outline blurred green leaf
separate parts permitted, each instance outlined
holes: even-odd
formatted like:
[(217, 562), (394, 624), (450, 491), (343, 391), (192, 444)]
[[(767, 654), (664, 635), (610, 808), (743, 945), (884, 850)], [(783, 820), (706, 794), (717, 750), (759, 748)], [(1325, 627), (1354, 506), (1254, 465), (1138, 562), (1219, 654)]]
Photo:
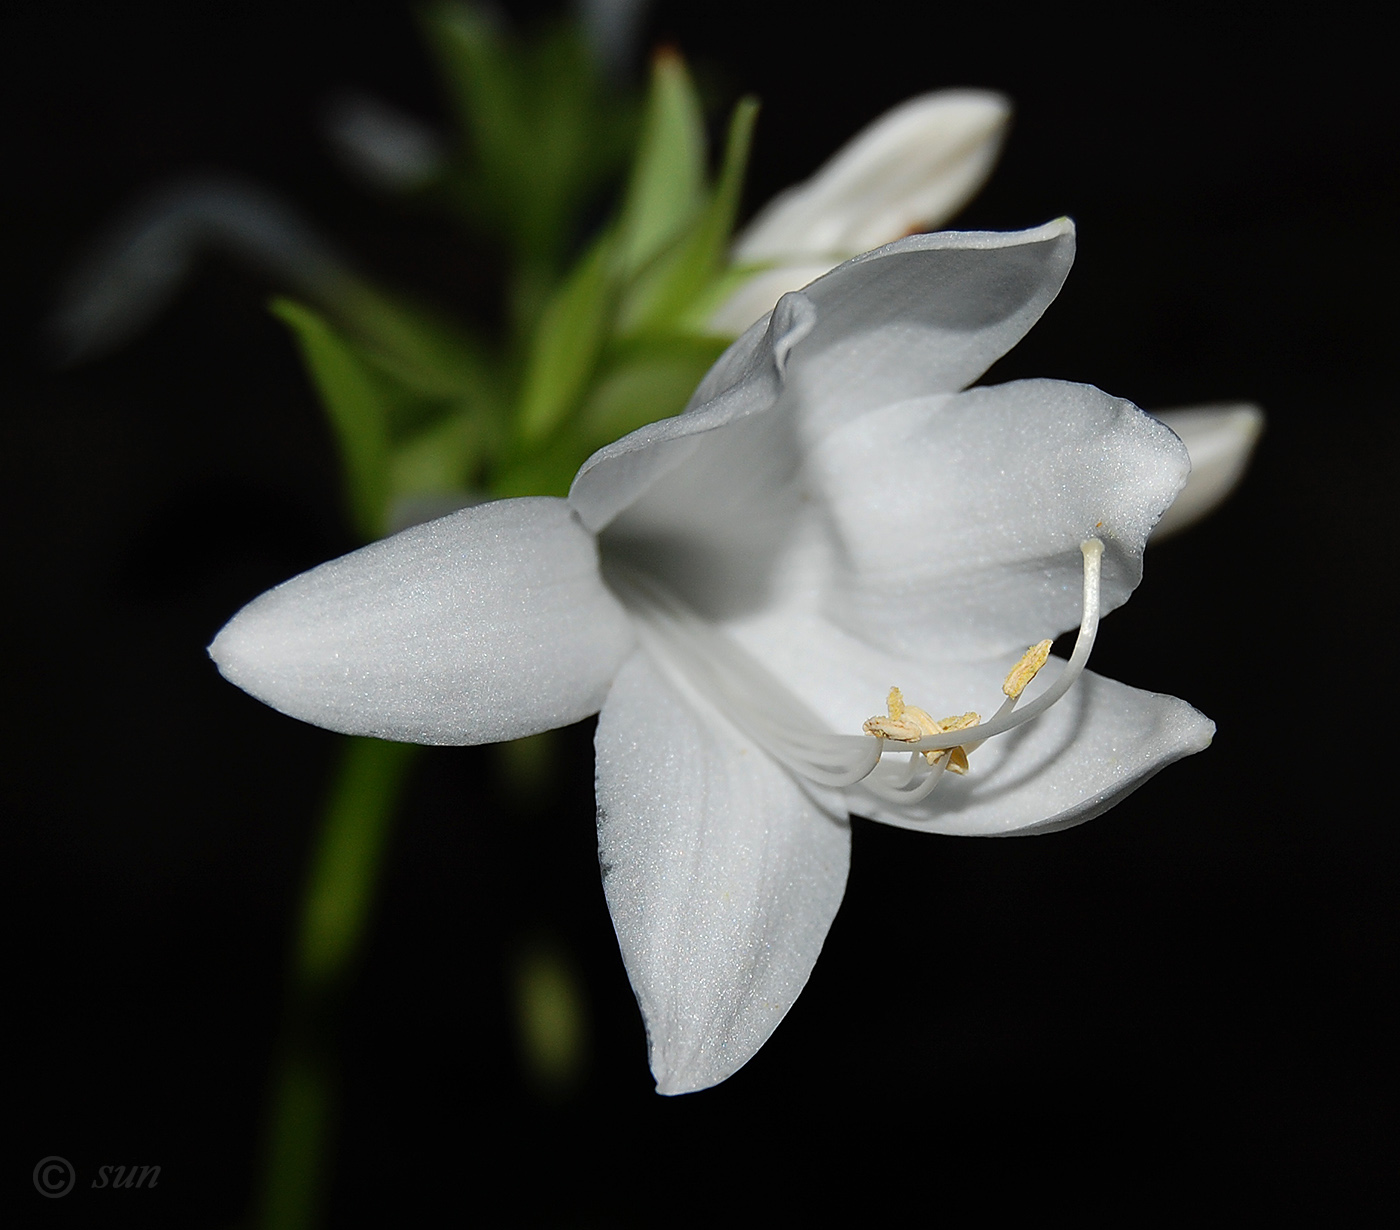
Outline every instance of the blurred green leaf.
[[(758, 274), (775, 267), (768, 263), (729, 264), (719, 271), (691, 301), (684, 311), (674, 320), (672, 328), (690, 335), (713, 336), (709, 322), (717, 311), (728, 301), (731, 296)], [(732, 336), (725, 335), (724, 340), (732, 340)]]
[(491, 494), (498, 498), (527, 495), (566, 495), (579, 466), (596, 450), (648, 423), (680, 413), (704, 374), (729, 344), (728, 338), (681, 334), (613, 344), (604, 352), (597, 371), (579, 407), (545, 445), (519, 453), (491, 482)]
[(292, 329), (328, 414), (342, 457), (345, 473), (346, 495), (356, 530), (368, 541), (379, 537), (383, 530), (389, 495), (389, 406), (393, 395), (384, 382), (324, 318), (309, 307), (286, 298), (278, 298), (270, 309)]
[(395, 448), (390, 463), (390, 485), (393, 497), (466, 492), (476, 486), (485, 463), (498, 447), (496, 425), (486, 416), (469, 410), (448, 415)]
[(745, 98), (736, 106), (730, 122), (723, 164), (714, 189), (704, 209), (682, 237), (640, 274), (628, 291), (619, 310), (617, 332), (624, 336), (681, 326), (700, 327), (694, 322), (697, 302), (708, 301), (710, 284), (726, 272), (727, 252), (741, 193), (758, 105), (755, 99)]
[(584, 451), (580, 457), (580, 446), (570, 433), (563, 433), (554, 438), (546, 447), (520, 455), (493, 476), (488, 490), (493, 499), (538, 495), (566, 496), (578, 467), (592, 450)]
[(335, 315), (363, 346), (365, 357), (404, 386), (406, 391), (430, 398), (468, 400), (477, 405), (493, 405), (499, 398), (496, 383), (480, 344), (454, 325), (419, 306), (392, 297), (358, 282), (344, 286), (335, 297)]
[(461, 130), (474, 147), (477, 157), (486, 165), (498, 164), (508, 158), (508, 152), (521, 138), (516, 73), (505, 52), (497, 22), (475, 7), (458, 3), (431, 4), (422, 14), (431, 47), (437, 54)]
[(332, 985), (345, 978), (369, 920), (375, 884), (375, 872), (381, 860), (394, 806), (406, 773), (422, 751), (418, 745), (357, 737), (346, 740), (333, 792), (327, 803), (316, 859), (310, 870), (297, 959), (305, 981), (312, 986)]
[(614, 237), (610, 232), (597, 240), (555, 295), (545, 312), (533, 339), (523, 382), (517, 417), (518, 438), (528, 447), (538, 444), (554, 433), (574, 408), (586, 387), (610, 328), (617, 290)]
[(555, 270), (577, 238), (576, 216), (589, 197), (625, 160), (634, 126), (632, 105), (604, 85), (578, 27), (566, 22), (529, 41), (509, 38), (494, 20), (470, 5), (442, 2), (425, 11), (424, 22), (430, 44), (436, 53), (467, 145), (468, 171), (458, 180), (460, 197), (477, 220), (511, 242), (521, 263)]
[(642, 133), (620, 217), (622, 266), (625, 273), (633, 274), (672, 242), (700, 210), (705, 198), (706, 143), (700, 102), (681, 57), (675, 51), (663, 50), (655, 56)]
[(576, 1087), (583, 1076), (587, 1058), (588, 1016), (582, 983), (562, 944), (540, 936), (518, 955), (514, 974), (519, 1046), (526, 1073), (538, 1093), (551, 1097), (563, 1096)]
[(609, 356), (580, 411), (572, 433), (579, 446), (578, 465), (594, 451), (648, 423), (681, 413), (701, 379), (728, 345), (730, 339), (687, 335), (655, 340), (648, 338), (646, 344), (625, 344)]

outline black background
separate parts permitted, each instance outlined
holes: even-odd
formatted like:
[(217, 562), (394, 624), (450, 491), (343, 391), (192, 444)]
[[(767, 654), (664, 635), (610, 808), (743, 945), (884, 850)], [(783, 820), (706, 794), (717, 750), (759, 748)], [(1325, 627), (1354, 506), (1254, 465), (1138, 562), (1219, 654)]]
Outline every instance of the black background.
[[(1270, 421), (1249, 479), (1213, 521), (1149, 553), (1145, 584), (1100, 633), (1098, 671), (1191, 700), (1220, 726), (1210, 751), (1172, 767), (1103, 819), (1051, 838), (1003, 842), (927, 838), (857, 820), (848, 895), (804, 996), (759, 1056), (721, 1088), (669, 1101), (652, 1094), (642, 1034), (596, 879), (589, 723), (563, 742), (562, 790), (532, 811), (503, 801), (491, 749), (440, 750), (423, 757), (392, 846), (375, 927), (345, 1019), (344, 1113), (332, 1203), (332, 1224), (413, 1224), (430, 1210), (534, 1224), (773, 1220), (808, 1206), (869, 1212), (912, 1195), (930, 1217), (971, 1198), (982, 1216), (1027, 1200), (1042, 1214), (1095, 1208), (1133, 1223), (1169, 1207), (1340, 1207), (1395, 1198), (1396, 1110), (1384, 1063), (1395, 1034), (1395, 756), (1382, 717), (1393, 680), (1395, 401), (1397, 106), (1380, 36), (1338, 6), (1286, 23), (1265, 6), (1163, 11), (861, 5), (820, 19), (806, 5), (657, 5), (647, 35), (682, 46), (721, 107), (746, 89), (764, 97), (748, 207), (802, 176), (883, 109), (922, 89), (964, 84), (1004, 89), (1018, 106), (1003, 164), (958, 226), (1019, 229), (1068, 212), (1079, 224), (1080, 256), (1060, 301), (990, 379), (1036, 375), (1088, 381), (1152, 409), (1208, 400), (1257, 399)], [(246, 1213), (296, 894), (336, 738), (268, 711), (218, 679), (202, 648), (236, 607), (275, 582), (354, 545), (338, 502), (332, 445), (286, 334), (264, 307), (271, 285), (215, 261), (137, 343), (101, 363), (62, 372), (44, 364), (37, 329), (60, 277), (85, 242), (143, 189), (191, 168), (234, 170), (282, 191), (373, 276), (480, 318), (494, 269), (447, 226), (353, 186), (318, 137), (317, 110), (336, 90), (363, 88), (439, 124), (445, 115), (407, 8), (341, 9), (332, 21), (285, 15), (5, 21), (0, 75), (5, 193), (0, 381), (5, 513), (6, 842), (12, 1080), (5, 1187), (29, 1221), (230, 1226)], [(591, 1059), (583, 1088), (562, 1103), (533, 1095), (517, 1060), (509, 1007), (513, 956), (543, 934), (563, 945), (588, 991)], [(161, 1164), (156, 1192), (84, 1191), (88, 1175), (104, 1164)], [(47, 1153), (73, 1160), (80, 1188), (60, 1202), (34, 1195), (29, 1171)]]

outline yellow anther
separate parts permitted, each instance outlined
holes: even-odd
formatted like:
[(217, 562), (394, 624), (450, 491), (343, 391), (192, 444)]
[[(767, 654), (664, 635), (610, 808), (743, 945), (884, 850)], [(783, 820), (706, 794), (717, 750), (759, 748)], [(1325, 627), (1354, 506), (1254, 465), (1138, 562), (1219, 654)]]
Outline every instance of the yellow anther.
[(888, 715), (872, 717), (864, 723), (863, 729), (868, 734), (901, 742), (913, 742), (924, 736), (925, 730), (917, 719), (924, 711), (907, 707), (904, 702), (901, 690), (893, 686), (888, 693), (887, 702)]
[(898, 720), (903, 716), (905, 706), (901, 690), (896, 685), (890, 689), (887, 699), (888, 714), (891, 719)]
[[(944, 734), (974, 726), (980, 722), (980, 715), (974, 712), (936, 720), (919, 707), (906, 705), (899, 687), (892, 687), (887, 698), (888, 715), (872, 717), (865, 722), (863, 728), (866, 734), (899, 742), (915, 742), (924, 737)], [(967, 754), (961, 746), (947, 751), (926, 751), (922, 753), (929, 764), (934, 765), (940, 756), (948, 755), (947, 769), (956, 773), (965, 773), (968, 767)]]
[(1029, 648), (1008, 674), (1002, 686), (1003, 693), (1009, 698), (1018, 698), (1047, 661), (1052, 644), (1048, 638)]
[[(980, 721), (980, 715), (974, 712), (969, 712), (961, 715), (942, 719), (931, 724), (936, 728), (926, 732), (930, 734), (950, 733), (977, 725)], [(968, 761), (966, 749), (960, 746), (951, 749), (946, 769), (958, 774), (965, 774), (968, 770)], [(942, 753), (936, 752), (924, 752), (925, 759), (932, 765)]]

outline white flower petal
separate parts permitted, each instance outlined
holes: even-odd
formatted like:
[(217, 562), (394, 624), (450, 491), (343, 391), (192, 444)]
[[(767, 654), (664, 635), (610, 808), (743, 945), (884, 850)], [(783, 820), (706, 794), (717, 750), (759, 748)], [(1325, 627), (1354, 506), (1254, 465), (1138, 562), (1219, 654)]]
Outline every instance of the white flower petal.
[(1208, 515), (1228, 497), (1243, 476), (1263, 428), (1264, 414), (1258, 407), (1249, 404), (1206, 406), (1154, 412), (1153, 416), (1167, 425), (1182, 439), (1190, 455), (1192, 469), (1186, 487), (1163, 516), (1153, 533), (1154, 542), (1183, 529)]
[(782, 769), (699, 703), (688, 702), (640, 650), (623, 667), (603, 709), (596, 736), (600, 858), (604, 887), (628, 973), (646, 1022), (652, 1068), (660, 1093), (675, 1094), (706, 1088), (734, 1074), (764, 1043), (804, 987), (844, 893), (849, 859), (849, 825), (825, 811)]
[(220, 633), (209, 649), (224, 676), (259, 699), (293, 717), (345, 733), (430, 744), (472, 744), (513, 738), (576, 721), (598, 710), (615, 672), (634, 644), (631, 623), (598, 574), (596, 542), (577, 522), (562, 499), (530, 498), (479, 505), (403, 532), (300, 575), (246, 605)]
[(590, 528), (607, 527), (605, 555), (623, 553), (667, 582), (696, 609), (716, 617), (732, 617), (772, 598), (773, 565), (793, 540), (800, 520), (817, 512), (800, 480), (802, 455), (840, 426), (862, 439), (859, 455), (878, 458), (894, 451), (858, 419), (891, 401), (959, 389), (1020, 338), (1054, 297), (1073, 256), (1073, 225), (1063, 221), (1012, 235), (971, 233), (916, 236), (843, 265), (799, 294), (785, 296), (768, 323), (755, 326), (721, 358), (683, 415), (648, 426), (594, 455), (581, 471), (569, 498)]
[[(598, 532), (679, 467), (727, 477), (735, 445), (720, 430), (786, 402), (800, 415), (802, 435), (810, 440), (888, 402), (964, 388), (1023, 336), (1058, 293), (1074, 256), (1074, 230), (1068, 218), (1011, 234), (974, 232), (917, 235), (848, 262), (778, 304), (770, 319), (755, 324), (727, 350), (702, 382), (684, 414), (648, 425), (593, 455), (578, 472), (569, 499), (586, 527)], [(717, 487), (697, 480), (690, 485), (706, 491), (704, 504), (731, 503), (712, 496)]]
[(580, 469), (571, 487), (569, 501), (586, 528), (599, 532), (661, 479), (694, 457), (704, 435), (771, 409), (779, 401), (790, 351), (811, 330), (815, 318), (811, 304), (800, 294), (785, 296), (767, 319), (757, 323), (726, 350), (702, 381), (684, 413), (646, 425), (592, 455)]
[(986, 658), (1054, 635), (1079, 623), (1082, 562), (1078, 544), (1090, 536), (1104, 540), (1102, 599), (1105, 613), (1122, 604), (1141, 579), (1141, 554), (1147, 535), (1187, 478), (1188, 456), (1176, 437), (1134, 406), (1085, 385), (1046, 380), (1028, 380), (886, 406), (823, 440), (806, 461), (807, 485), (834, 523), (840, 559), (828, 610), (839, 623), (873, 643), (936, 660)]
[(1074, 224), (1063, 218), (1037, 228), (1015, 233), (953, 232), (913, 236), (851, 260), (812, 283), (802, 293), (816, 307), (816, 324), (794, 348), (789, 363), (786, 396), (802, 400), (803, 432), (809, 439), (849, 422), (866, 411), (903, 399), (966, 388), (1025, 335), (1057, 295), (1074, 259)]
[[(991, 739), (972, 753), (967, 776), (945, 775), (928, 799), (907, 808), (890, 805), (858, 785), (847, 793), (851, 811), (897, 826), (940, 834), (981, 835), (1044, 832), (1081, 823), (1103, 812), (1161, 768), (1208, 745), (1215, 725), (1184, 701), (1136, 689), (1087, 671), (1062, 700), (1014, 732)], [(879, 649), (814, 616), (768, 616), (731, 629), (737, 640), (838, 733), (858, 734), (864, 719), (883, 712), (888, 688), (899, 685), (907, 701), (939, 717), (973, 711), (988, 719), (1002, 701), (1001, 683), (1023, 648), (982, 663), (932, 661)], [(1052, 685), (1064, 662), (1054, 657), (1025, 692), (1024, 704)]]
[(808, 181), (783, 193), (767, 205), (735, 242), (735, 257), (742, 261), (797, 260), (817, 256), (846, 257), (897, 239), (917, 229), (933, 228), (954, 214), (983, 184), (998, 155), (1012, 108), (1000, 94), (974, 90), (949, 90), (914, 98), (882, 116), (853, 139)]

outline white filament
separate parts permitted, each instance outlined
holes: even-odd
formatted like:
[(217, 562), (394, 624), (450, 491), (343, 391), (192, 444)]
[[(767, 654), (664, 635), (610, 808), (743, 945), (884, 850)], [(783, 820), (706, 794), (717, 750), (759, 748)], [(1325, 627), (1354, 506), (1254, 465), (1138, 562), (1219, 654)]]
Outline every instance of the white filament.
[[(970, 727), (891, 746), (882, 736), (833, 734), (787, 687), (719, 628), (699, 616), (645, 575), (616, 564), (608, 569), (608, 580), (633, 616), (640, 639), (658, 662), (676, 665), (687, 682), (746, 735), (791, 771), (824, 787), (843, 788), (862, 782), (881, 799), (900, 805), (918, 803), (940, 782), (955, 747), (970, 753), (984, 742), (1037, 717), (1062, 698), (1084, 670), (1096, 637), (1100, 614), (1100, 573), (1103, 543), (1095, 537), (1080, 544), (1084, 562), (1082, 620), (1072, 656), (1054, 683), (1035, 699), (1017, 710), (1017, 697), (1008, 697), (991, 720), (976, 727), (977, 740), (969, 740)], [(923, 752), (942, 752), (924, 774), (919, 773)], [(910, 753), (905, 763), (881, 760), (886, 752)]]
[(819, 785), (840, 789), (863, 780), (880, 761), (881, 741), (831, 734), (799, 698), (728, 636), (689, 609), (644, 575), (617, 565), (609, 568), (609, 581), (634, 617), (640, 641), (654, 650), (654, 659), (679, 665), (687, 682), (747, 735), (788, 768)]

